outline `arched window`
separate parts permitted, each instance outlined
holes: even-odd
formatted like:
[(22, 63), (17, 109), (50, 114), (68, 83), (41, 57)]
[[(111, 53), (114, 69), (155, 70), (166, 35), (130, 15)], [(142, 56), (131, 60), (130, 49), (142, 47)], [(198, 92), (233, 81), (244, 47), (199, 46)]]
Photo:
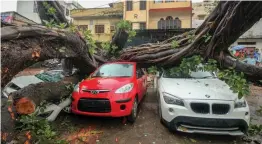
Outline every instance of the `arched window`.
[(159, 22), (158, 20), (158, 29), (165, 29), (165, 20), (163, 18), (160, 18)]
[(166, 29), (170, 29), (174, 28), (173, 17), (171, 16), (167, 16), (166, 19)]
[(181, 28), (181, 21), (177, 16), (174, 21), (174, 24), (175, 28)]
[(173, 17), (172, 16), (168, 16), (167, 15), (166, 20), (173, 20)]

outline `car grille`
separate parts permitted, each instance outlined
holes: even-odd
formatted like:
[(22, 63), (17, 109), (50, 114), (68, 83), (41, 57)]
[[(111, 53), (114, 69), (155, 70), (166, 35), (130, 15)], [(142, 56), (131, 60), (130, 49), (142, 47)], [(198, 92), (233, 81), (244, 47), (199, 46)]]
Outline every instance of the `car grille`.
[(212, 113), (215, 114), (221, 115), (226, 114), (229, 112), (230, 106), (227, 104), (213, 104), (212, 107)]
[(208, 114), (209, 112), (209, 104), (203, 103), (191, 103), (191, 108), (195, 113)]
[(102, 113), (106, 113), (111, 112), (111, 108), (110, 101), (107, 99), (101, 99), (81, 98), (78, 102), (78, 110), (85, 112), (91, 112)]

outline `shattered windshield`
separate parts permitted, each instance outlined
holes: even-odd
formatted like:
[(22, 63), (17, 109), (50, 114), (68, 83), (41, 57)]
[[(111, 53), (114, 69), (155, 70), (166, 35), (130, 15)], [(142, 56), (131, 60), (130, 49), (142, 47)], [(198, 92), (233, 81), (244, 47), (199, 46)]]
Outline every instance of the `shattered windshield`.
[(102, 66), (97, 70), (94, 73), (91, 77), (131, 77), (133, 74), (133, 64), (120, 64), (122, 63), (117, 64), (113, 63), (115, 64), (106, 64)]

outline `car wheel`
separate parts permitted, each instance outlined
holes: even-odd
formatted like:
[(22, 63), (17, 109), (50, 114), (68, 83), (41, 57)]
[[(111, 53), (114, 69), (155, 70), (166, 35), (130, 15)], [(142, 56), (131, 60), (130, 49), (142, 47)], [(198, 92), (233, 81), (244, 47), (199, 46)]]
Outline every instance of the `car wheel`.
[(160, 120), (161, 123), (163, 124), (162, 112), (161, 107), (160, 95), (158, 93), (158, 113)]
[(136, 97), (135, 100), (134, 100), (131, 114), (129, 115), (127, 119), (128, 119), (129, 122), (134, 123), (138, 114), (138, 101)]

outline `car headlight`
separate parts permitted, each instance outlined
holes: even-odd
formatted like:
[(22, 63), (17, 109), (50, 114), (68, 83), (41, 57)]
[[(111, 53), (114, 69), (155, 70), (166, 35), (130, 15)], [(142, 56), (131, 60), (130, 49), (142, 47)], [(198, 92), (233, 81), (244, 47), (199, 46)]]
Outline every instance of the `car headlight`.
[(246, 101), (243, 99), (239, 99), (235, 101), (234, 108), (239, 108), (246, 107)]
[(175, 105), (184, 106), (184, 101), (183, 103), (182, 99), (179, 98), (168, 93), (164, 92), (163, 91), (163, 95), (164, 101), (168, 104), (174, 104)]
[(76, 84), (74, 88), (74, 92), (79, 92), (79, 84), (80, 83)]
[(133, 88), (133, 83), (129, 83), (131, 84), (127, 84), (121, 87), (114, 92), (116, 93), (125, 93), (130, 92)]

